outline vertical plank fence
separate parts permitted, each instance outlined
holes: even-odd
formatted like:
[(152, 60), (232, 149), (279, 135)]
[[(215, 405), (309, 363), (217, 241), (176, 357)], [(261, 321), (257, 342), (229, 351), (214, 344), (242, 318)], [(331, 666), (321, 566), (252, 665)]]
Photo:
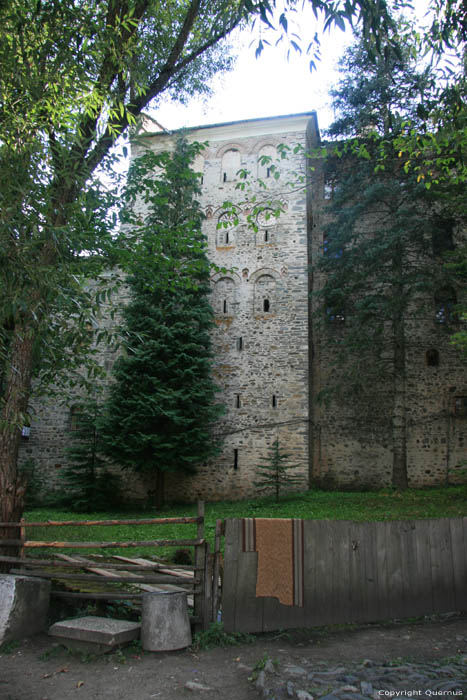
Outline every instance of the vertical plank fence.
[(258, 632), (289, 628), (353, 622), (366, 622), (462, 610), (467, 610), (467, 518), (362, 523), (346, 521), (303, 520), (303, 577), (304, 603), (302, 607), (282, 604), (274, 597), (256, 597), (258, 551), (244, 551), (242, 519), (228, 519), (225, 523), (225, 573), (222, 600), (223, 618), (226, 632)]

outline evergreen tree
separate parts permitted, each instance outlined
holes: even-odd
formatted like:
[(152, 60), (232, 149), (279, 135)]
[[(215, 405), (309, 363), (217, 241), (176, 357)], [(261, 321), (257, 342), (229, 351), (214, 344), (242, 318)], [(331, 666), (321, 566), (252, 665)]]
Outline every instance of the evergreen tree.
[(290, 470), (297, 468), (300, 465), (292, 465), (288, 463), (290, 455), (280, 450), (279, 439), (276, 439), (268, 451), (268, 456), (262, 460), (262, 464), (258, 465), (256, 469), (259, 479), (253, 483), (261, 490), (273, 490), (275, 497), (275, 501), (278, 502), (280, 497), (280, 493), (285, 489), (292, 487), (296, 484), (303, 483), (300, 477), (290, 474)]
[[(389, 435), (393, 456), (392, 485), (400, 489), (407, 488), (406, 435), (407, 339), (422, 318), (434, 317), (433, 297), (436, 301), (440, 334), (452, 325), (456, 293), (449, 273), (442, 265), (442, 253), (452, 247), (455, 224), (447, 205), (434, 188), (427, 190), (415, 171), (403, 169), (393, 145), (409, 116), (415, 125), (435, 82), (430, 70), (417, 68), (414, 48), (406, 44), (396, 53), (388, 45), (371, 63), (368, 59), (368, 43), (362, 40), (349, 49), (343, 62), (344, 78), (333, 94), (340, 117), (330, 129), (331, 136), (346, 139), (332, 149), (325, 165), (328, 191), (332, 195), (327, 210), (323, 250), (314, 267), (322, 285), (315, 293), (319, 314), (327, 331), (327, 342), (332, 345), (335, 364), (327, 388), (354, 402), (360, 398), (353, 415), (364, 421), (378, 420), (386, 440)], [(383, 150), (386, 154), (383, 168), (377, 167)]]
[(67, 451), (70, 463), (62, 472), (58, 499), (58, 503), (78, 512), (88, 512), (105, 509), (118, 503), (120, 487), (120, 480), (116, 474), (109, 472), (107, 465), (102, 456), (102, 449), (99, 431), (99, 422), (101, 409), (98, 403), (94, 400), (79, 406), (73, 416), (73, 420), (71, 445)]
[[(148, 153), (136, 160), (131, 169), (127, 194), (129, 207), (126, 214), (126, 223), (134, 226), (125, 238), (132, 238), (129, 249), (138, 251), (128, 262), (132, 269), (127, 281), (131, 300), (123, 312), (124, 322), (122, 328), (124, 353), (117, 361), (113, 370), (115, 382), (111, 387), (103, 423), (106, 453), (122, 466), (154, 476), (155, 505), (161, 506), (164, 499), (164, 475), (168, 472), (195, 472), (196, 466), (218, 451), (210, 428), (223, 409), (215, 403), (216, 387), (211, 376), (212, 355), (210, 333), (213, 323), (213, 314), (209, 301), (210, 265), (206, 256), (206, 241), (201, 231), (202, 213), (196, 197), (199, 193), (199, 177), (189, 166), (202, 147), (198, 144), (190, 145), (180, 138), (173, 155)], [(144, 202), (145, 214), (134, 204)], [(160, 174), (155, 180), (154, 170)]]

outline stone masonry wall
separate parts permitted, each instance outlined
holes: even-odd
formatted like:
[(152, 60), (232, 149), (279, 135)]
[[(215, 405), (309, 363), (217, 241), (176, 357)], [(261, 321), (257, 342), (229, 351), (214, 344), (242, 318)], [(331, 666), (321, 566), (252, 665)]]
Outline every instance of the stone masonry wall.
[[(196, 476), (167, 475), (166, 498), (177, 501), (236, 499), (258, 495), (255, 470), (276, 438), (297, 468), (293, 473), (302, 477), (298, 488), (307, 489), (312, 483), (347, 488), (381, 487), (391, 484), (392, 452), (386, 405), (390, 398), (390, 381), (377, 387), (379, 405), (366, 420), (365, 409), (356, 402), (318, 403), (317, 397), (330, 381), (332, 352), (327, 338), (315, 321), (312, 292), (322, 283), (311, 271), (310, 265), (322, 249), (326, 204), (319, 158), (309, 161), (309, 187), (291, 189), (285, 185), (292, 171), (306, 172), (305, 152), (320, 144), (315, 113), (199, 127), (188, 131), (187, 138), (208, 144), (194, 166), (203, 176), (202, 206), (206, 216), (204, 224), (210, 259), (222, 270), (212, 275), (212, 304), (216, 315), (213, 342), (215, 351), (214, 374), (220, 389), (218, 400), (225, 405), (226, 413), (218, 422), (215, 433), (223, 438), (220, 456), (199, 467)], [(438, 321), (433, 300), (426, 299), (426, 310), (410, 328), (407, 356), (408, 469), (410, 486), (440, 485), (455, 480), (466, 458), (467, 386), (465, 367), (450, 342), (446, 326)], [(65, 450), (70, 438), (72, 405), (79, 402), (79, 397), (69, 405), (62, 404), (56, 399), (38, 402), (34, 408), (30, 437), (22, 440), (21, 461), (33, 459), (45, 492), (53, 490), (67, 458)], [(151, 132), (152, 126), (148, 120), (132, 153), (136, 157), (143, 146), (162, 151), (173, 147), (174, 139), (170, 132)], [(128, 500), (145, 501), (154, 484), (125, 475), (125, 494)], [(260, 163), (262, 154), (276, 159), (278, 144), (286, 144), (291, 149), (289, 158), (280, 163), (281, 177), (277, 181), (269, 165)], [(266, 210), (256, 218), (257, 232), (248, 225), (253, 193)], [(237, 189), (239, 168), (250, 170), (251, 192)], [(238, 224), (233, 226), (222, 205), (228, 199), (238, 207)], [(284, 211), (278, 219), (268, 215), (268, 210), (280, 203)], [(108, 349), (101, 357), (108, 370), (115, 359)], [(331, 332), (345, 333), (345, 324)], [(266, 190), (258, 185), (258, 177), (266, 183)], [(296, 144), (305, 148), (294, 154)], [(433, 350), (439, 362), (432, 364)]]

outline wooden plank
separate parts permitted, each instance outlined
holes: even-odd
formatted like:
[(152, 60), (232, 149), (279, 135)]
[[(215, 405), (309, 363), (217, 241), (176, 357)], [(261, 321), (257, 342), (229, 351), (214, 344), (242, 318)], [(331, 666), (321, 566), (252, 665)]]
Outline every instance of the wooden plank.
[(262, 631), (263, 625), (263, 599), (256, 597), (257, 564), (258, 556), (256, 552), (242, 552), (242, 519), (227, 519), (226, 524), (225, 557), (225, 565), (223, 595), (223, 612), (224, 626), (227, 631), (258, 632)]
[(328, 569), (328, 543), (326, 539), (326, 521), (305, 520), (304, 525), (305, 559), (304, 567), (305, 587), (305, 618), (307, 627), (322, 625), (327, 623), (330, 616), (326, 592)]
[(329, 576), (332, 583), (332, 593), (329, 603), (329, 611), (332, 622), (339, 623), (346, 620), (350, 614), (350, 554), (349, 531), (349, 523), (345, 521), (334, 521), (326, 524), (330, 527), (330, 561), (331, 569)]
[(450, 525), (452, 549), (453, 577), (455, 596), (455, 609), (458, 611), (467, 609), (467, 518), (451, 518)]
[(411, 564), (411, 557), (413, 560), (413, 550), (411, 546), (412, 524), (407, 521), (398, 521), (396, 525), (399, 533), (400, 551), (401, 592), (401, 596), (397, 606), (397, 616), (403, 618), (412, 616), (413, 606), (410, 604), (413, 597), (413, 580), (414, 568)]
[(361, 523), (349, 522), (349, 558), (350, 588), (350, 601), (349, 618), (344, 622), (356, 622), (365, 620), (367, 616), (366, 612), (365, 585), (365, 549), (364, 536)]
[(213, 620), (212, 615), (212, 558), (209, 547), (209, 543), (206, 543), (205, 562), (203, 608), (203, 625), (204, 629), (207, 629)]
[(239, 519), (234, 519), (228, 518), (225, 523), (224, 576), (222, 594), (222, 616), (225, 630), (228, 632), (236, 632), (235, 619), (237, 599), (237, 580), (239, 549), (239, 537), (238, 533), (241, 522)]
[[(139, 576), (122, 571), (120, 572), (102, 571), (98, 569), (89, 569), (90, 573), (95, 571), (96, 575), (88, 574), (73, 574), (58, 572), (48, 572), (50, 571), (23, 568), (25, 569), (12, 569), (10, 573), (43, 578), (61, 580), (69, 580), (89, 582), (102, 582), (102, 578), (111, 578), (114, 583), (131, 583), (137, 585), (142, 588), (144, 584), (154, 583), (159, 585), (172, 582), (168, 577), (146, 576), (142, 578)], [(156, 590), (158, 586), (145, 586), (145, 590)], [(178, 590), (189, 591), (186, 589), (178, 588), (174, 585), (174, 589)]]
[[(38, 541), (28, 540), (23, 545), (28, 548), (87, 548), (91, 549), (116, 548), (127, 548), (140, 546), (142, 547), (175, 546), (200, 546), (204, 544), (204, 540), (200, 539), (188, 539), (184, 540), (162, 540), (126, 542), (113, 541), (105, 542), (71, 542), (49, 541)], [(22, 540), (2, 540), (2, 544), (7, 544), (18, 545), (22, 544)]]
[(204, 627), (205, 615), (204, 606), (206, 582), (205, 577), (206, 555), (207, 555), (204, 537), (204, 501), (198, 501), (198, 515), (197, 534), (198, 540), (203, 543), (195, 547), (195, 565), (198, 569), (201, 580), (199, 591), (195, 592), (194, 599), (194, 614), (203, 621), (203, 629)]
[(379, 619), (378, 579), (376, 541), (376, 523), (371, 522), (361, 523), (363, 544), (364, 572), (364, 589), (363, 593), (365, 602), (364, 619), (369, 622), (376, 621)]
[(456, 605), (454, 587), (454, 577), (451, 544), (451, 536), (448, 518), (430, 520), (432, 565), (433, 597), (433, 606), (435, 612), (447, 612), (456, 610)]
[(83, 593), (71, 592), (57, 591), (51, 590), (51, 596), (56, 598), (73, 599), (82, 599), (105, 600), (141, 600), (143, 594), (139, 593), (135, 594), (122, 591), (122, 593), (107, 593), (81, 592)]
[(433, 610), (432, 574), (431, 557), (431, 545), (430, 520), (416, 520), (415, 542), (416, 575), (419, 583), (417, 598), (416, 614), (430, 614)]
[[(426, 614), (426, 604), (425, 595), (426, 583), (424, 579), (424, 573), (420, 573), (419, 548), (417, 542), (421, 534), (423, 539), (423, 533), (420, 533), (419, 526), (419, 521), (407, 521), (406, 526), (407, 528), (405, 541), (404, 554), (407, 565), (406, 607), (404, 611), (404, 616), (408, 617)], [(431, 607), (431, 594), (430, 596), (430, 609)], [(432, 588), (430, 583), (429, 588)]]
[(387, 540), (388, 583), (388, 592), (389, 614), (391, 618), (400, 617), (400, 602), (404, 594), (403, 579), (401, 565), (401, 546), (399, 524), (394, 521), (389, 522), (389, 536)]
[[(139, 582), (137, 575), (130, 575), (135, 583), (138, 587), (147, 592), (154, 592), (168, 590), (166, 591), (185, 592), (190, 592), (185, 589), (172, 584), (167, 584), (163, 582), (158, 583), (158, 585), (148, 585), (147, 583)], [(102, 576), (115, 578), (118, 574), (117, 572), (101, 569), (94, 567), (88, 567), (88, 570), (98, 573)], [(120, 572), (124, 574), (128, 572)]]
[(375, 525), (375, 536), (376, 558), (377, 576), (378, 598), (378, 608), (377, 612), (379, 621), (390, 618), (389, 583), (388, 558), (388, 542), (390, 535), (390, 527), (388, 522), (377, 522)]
[(112, 559), (116, 559), (128, 563), (137, 563), (140, 565), (146, 565), (156, 569), (161, 572), (170, 575), (191, 579), (194, 577), (194, 570), (188, 570), (176, 568), (168, 568), (165, 564), (163, 565), (158, 562), (150, 562), (152, 561), (141, 557), (133, 558), (127, 557), (120, 555), (112, 555)]
[[(34, 568), (39, 568), (51, 566), (57, 566), (69, 569), (83, 569), (83, 561), (68, 561), (59, 559), (58, 556), (53, 559), (35, 559), (30, 557), (23, 559), (19, 557), (12, 557), (0, 556), (0, 562), (23, 565)], [(132, 565), (126, 564), (125, 568), (131, 571), (142, 572), (160, 571), (158, 564), (152, 564), (151, 566), (145, 565)], [(122, 569), (122, 564), (115, 563), (115, 564), (105, 562), (99, 563), (99, 567), (103, 569), (116, 570)], [(88, 560), (89, 565), (94, 565), (97, 563)], [(166, 573), (165, 570), (161, 573)]]
[(235, 614), (235, 630), (241, 632), (260, 632), (264, 630), (263, 621), (264, 598), (256, 597), (256, 586), (258, 562), (258, 554), (255, 552), (242, 552), (242, 534), (240, 529), (239, 537), (237, 543), (239, 551), (238, 559), (237, 584), (237, 598)]
[(115, 520), (79, 521), (75, 520), (63, 521), (56, 521), (50, 520), (39, 522), (34, 522), (0, 523), (0, 527), (47, 527), (76, 526), (104, 526), (127, 525), (153, 525), (176, 524), (197, 524), (199, 521), (199, 516), (195, 517), (185, 517), (165, 518), (130, 520)]
[(212, 588), (212, 619), (215, 623), (218, 617), (221, 593), (221, 587), (222, 583), (220, 577), (221, 553), (221, 536), (223, 528), (223, 521), (218, 519), (216, 523), (214, 545), (213, 563)]

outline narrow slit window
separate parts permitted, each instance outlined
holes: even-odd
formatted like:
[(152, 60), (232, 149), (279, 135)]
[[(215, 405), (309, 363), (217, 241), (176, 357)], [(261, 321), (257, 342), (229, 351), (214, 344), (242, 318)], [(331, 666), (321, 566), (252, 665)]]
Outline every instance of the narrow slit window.
[(238, 470), (238, 450), (236, 447), (234, 450), (234, 462), (233, 466), (234, 470)]
[(237, 340), (237, 350), (241, 351), (242, 349), (243, 351), (243, 339), (242, 337), (238, 337)]
[(224, 299), (223, 302), (223, 313), (226, 314), (227, 312), (227, 300)]
[(275, 394), (273, 394), (272, 397), (272, 408), (276, 408), (277, 406), (277, 399)]
[(229, 242), (229, 233), (227, 230), (225, 233), (225, 244), (227, 245)]
[(267, 167), (266, 172), (266, 176), (267, 178), (271, 177), (271, 167)]
[(268, 230), (265, 230), (264, 235), (264, 242), (268, 242), (269, 240), (269, 234)]
[(270, 302), (267, 298), (263, 300), (263, 311), (265, 312), (269, 312), (270, 310)]
[(227, 182), (227, 174), (225, 171), (223, 174), (223, 182)]
[(240, 394), (235, 394), (235, 406), (236, 408), (240, 408), (241, 407), (241, 403)]

